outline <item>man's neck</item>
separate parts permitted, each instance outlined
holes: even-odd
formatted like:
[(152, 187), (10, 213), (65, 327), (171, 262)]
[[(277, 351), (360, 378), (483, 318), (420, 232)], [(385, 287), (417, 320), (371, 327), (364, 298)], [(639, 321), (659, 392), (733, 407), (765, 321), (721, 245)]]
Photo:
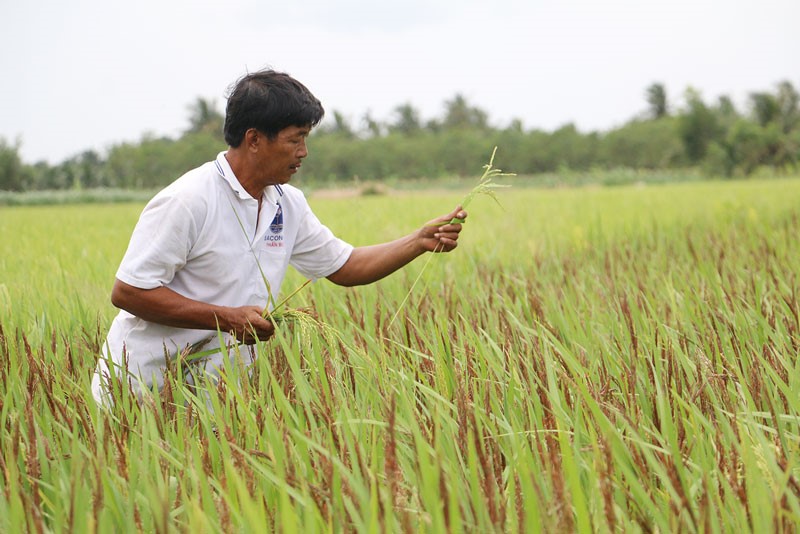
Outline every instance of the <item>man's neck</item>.
[(254, 198), (258, 200), (260, 209), (264, 187), (258, 183), (253, 177), (256, 175), (252, 167), (249, 163), (249, 159), (245, 153), (238, 149), (229, 147), (228, 151), (225, 153), (225, 157), (229, 164), (235, 176), (244, 189)]

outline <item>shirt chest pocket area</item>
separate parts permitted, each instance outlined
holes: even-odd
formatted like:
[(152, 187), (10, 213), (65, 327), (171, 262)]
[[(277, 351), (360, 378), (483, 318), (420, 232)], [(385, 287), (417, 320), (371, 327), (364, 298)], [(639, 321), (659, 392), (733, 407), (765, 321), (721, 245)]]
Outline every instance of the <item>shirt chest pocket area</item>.
[(277, 270), (282, 271), (288, 267), (286, 244), (282, 235), (268, 233), (262, 237), (256, 245), (256, 255), (261, 266), (265, 274), (269, 274), (269, 272)]
[[(265, 277), (273, 293), (273, 299), (277, 297), (285, 272), (288, 267), (288, 258), (286, 248), (281, 236), (268, 233), (266, 236), (262, 237), (256, 245), (256, 254), (260, 271), (258, 274), (259, 278)], [(264, 293), (266, 297), (266, 287), (263, 287)]]

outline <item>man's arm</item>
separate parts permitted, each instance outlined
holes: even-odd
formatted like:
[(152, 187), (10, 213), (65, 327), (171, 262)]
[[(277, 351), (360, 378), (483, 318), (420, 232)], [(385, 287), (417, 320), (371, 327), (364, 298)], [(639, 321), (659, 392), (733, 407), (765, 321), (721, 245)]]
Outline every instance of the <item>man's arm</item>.
[(452, 219), (466, 220), (467, 214), (460, 206), (451, 213), (431, 221), (415, 232), (394, 241), (376, 245), (354, 248), (346, 263), (338, 270), (326, 278), (340, 286), (352, 286), (368, 284), (384, 278), (426, 252), (449, 252), (456, 248), (459, 234), (462, 228), (461, 223), (449, 224)]
[(154, 289), (143, 289), (132, 286), (117, 279), (112, 289), (111, 300), (115, 306), (145, 320), (163, 325), (181, 328), (231, 332), (242, 342), (248, 344), (256, 343), (256, 339), (263, 341), (272, 336), (274, 329), (272, 323), (261, 316), (262, 310), (256, 306), (231, 307), (217, 306), (187, 298), (172, 290), (162, 286)]

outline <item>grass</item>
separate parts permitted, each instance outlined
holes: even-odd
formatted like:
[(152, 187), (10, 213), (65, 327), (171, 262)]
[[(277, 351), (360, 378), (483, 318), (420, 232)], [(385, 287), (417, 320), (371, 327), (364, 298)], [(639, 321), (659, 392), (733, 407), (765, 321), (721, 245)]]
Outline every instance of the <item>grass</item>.
[(158, 190), (132, 190), (108, 188), (93, 188), (89, 189), (47, 190), (41, 191), (18, 192), (0, 191), (0, 206), (28, 206), (92, 204), (147, 202)]
[[(5, 209), (0, 212), (0, 279), (8, 305), (0, 310), (0, 531), (235, 531), (256, 529), (446, 531), (794, 531), (800, 517), (800, 318), (796, 267), (800, 262), (800, 180), (757, 181), (598, 189), (499, 191), (502, 209), (490, 202), (475, 204), (457, 250), (425, 273), (426, 291), (415, 291), (393, 324), (390, 318), (424, 265), (419, 262), (373, 286), (346, 290), (323, 282), (310, 285), (292, 298), (292, 306), (308, 307), (341, 335), (334, 337), (307, 330), (278, 329), (250, 373), (232, 364), (223, 379), (193, 392), (172, 377), (161, 395), (140, 405), (121, 387), (113, 410), (98, 411), (88, 390), (94, 360), (112, 312), (105, 295), (141, 205)], [(387, 197), (313, 201), (316, 213), (344, 238), (358, 245), (395, 237), (464, 196), (456, 192), (443, 196), (426, 195)], [(285, 282), (289, 291), (303, 282), (295, 272)], [(180, 376), (182, 362), (176, 362), (169, 376)]]

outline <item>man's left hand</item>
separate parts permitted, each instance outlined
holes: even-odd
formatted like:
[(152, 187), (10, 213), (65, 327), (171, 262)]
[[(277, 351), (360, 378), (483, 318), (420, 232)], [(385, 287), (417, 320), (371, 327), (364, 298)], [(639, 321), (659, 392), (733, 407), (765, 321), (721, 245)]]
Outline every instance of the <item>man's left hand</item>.
[(419, 235), (422, 243), (425, 250), (431, 252), (449, 252), (456, 248), (459, 234), (462, 229), (462, 224), (465, 220), (467, 216), (467, 212), (459, 205), (454, 211), (449, 214), (439, 217), (427, 223), (419, 231)]

